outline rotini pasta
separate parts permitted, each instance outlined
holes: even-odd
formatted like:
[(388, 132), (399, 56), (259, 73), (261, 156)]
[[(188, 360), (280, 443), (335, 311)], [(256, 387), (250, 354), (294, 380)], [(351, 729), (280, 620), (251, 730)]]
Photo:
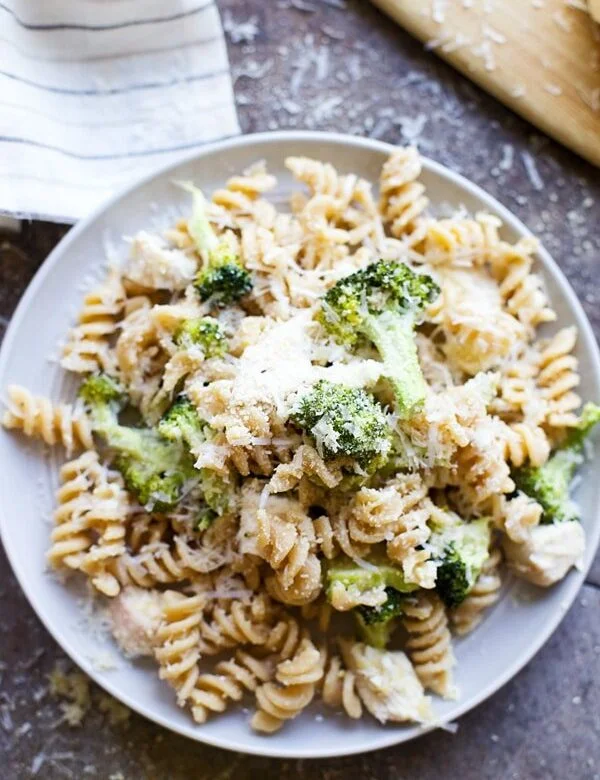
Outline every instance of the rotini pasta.
[(577, 416), (574, 412), (580, 406), (581, 400), (574, 390), (578, 387), (580, 380), (578, 372), (578, 362), (576, 356), (572, 354), (576, 343), (577, 334), (574, 326), (563, 329), (547, 342), (540, 344), (539, 371), (536, 380), (541, 390), (542, 397), (548, 405), (547, 418), (547, 423), (552, 429), (570, 427), (577, 424)]
[(421, 164), (418, 152), (415, 148), (409, 147), (405, 149), (398, 149), (386, 162), (383, 167), (380, 179), (380, 186), (381, 198), (379, 206), (383, 218), (389, 225), (392, 235), (399, 238), (406, 233), (410, 233), (415, 228), (415, 224), (427, 207), (428, 199), (425, 195), (425, 187), (418, 181), (421, 171)]
[(499, 282), (499, 288), (500, 294), (505, 302), (506, 309), (530, 329), (534, 328), (543, 323), (556, 320), (556, 314), (548, 305), (548, 300), (544, 291), (541, 278), (531, 271), (533, 263), (532, 255), (537, 247), (537, 240), (526, 238), (513, 246), (503, 243), (492, 259), (492, 269)]
[(361, 717), (363, 710), (360, 698), (356, 690), (356, 677), (353, 672), (345, 668), (340, 655), (333, 655), (328, 661), (324, 673), (321, 685), (321, 696), (324, 703), (332, 708), (341, 708), (350, 718), (357, 719)]
[(120, 272), (116, 269), (111, 269), (105, 282), (84, 297), (84, 304), (78, 318), (78, 325), (69, 332), (63, 351), (61, 365), (68, 370), (79, 373), (93, 372), (99, 369), (110, 373), (114, 372), (115, 366), (114, 354), (109, 348), (109, 341), (116, 331), (124, 310), (126, 294), (123, 285)]
[(159, 665), (159, 677), (167, 681), (175, 691), (179, 706), (184, 706), (192, 694), (200, 673), (198, 663), (200, 656), (200, 634), (199, 627), (203, 620), (203, 612), (206, 606), (206, 599), (204, 595), (188, 596), (169, 590), (165, 595), (161, 623), (155, 634), (155, 657)]
[(457, 698), (452, 677), (452, 670), (455, 664), (454, 655), (451, 646), (451, 637), (448, 627), (448, 620), (445, 609), (440, 599), (434, 594), (423, 594), (414, 600), (407, 600), (404, 612), (403, 624), (409, 635), (406, 646), (417, 674), (424, 687), (447, 698)]
[[(470, 633), (500, 596), (504, 564), (533, 583), (549, 587), (580, 561), (586, 538), (566, 493), (568, 480), (586, 453), (580, 440), (600, 412), (593, 404), (581, 408), (575, 327), (567, 327), (538, 339), (538, 327), (556, 319), (535, 266), (536, 241), (507, 242), (497, 216), (459, 212), (439, 219), (430, 213), (416, 148), (396, 149), (375, 184), (318, 159), (296, 156), (284, 161), (296, 182), (285, 210), (275, 177), (259, 162), (205, 198), (192, 186), (192, 214), (161, 233), (140, 231), (129, 241), (128, 257), (88, 294), (63, 349), (61, 366), (81, 376), (82, 388), (76, 401), (55, 403), (18, 385), (9, 386), (3, 426), (64, 449), (69, 460), (61, 467), (48, 560), (52, 569), (85, 577), (107, 604), (114, 637), (125, 656), (153, 658), (176, 699), (199, 725), (252, 695), (257, 703), (250, 725), (260, 733), (274, 733), (300, 715), (316, 698), (352, 720), (371, 715), (380, 722), (436, 723), (427, 692), (455, 698), (453, 634)], [(543, 495), (562, 466), (558, 498)]]
[(483, 620), (483, 613), (498, 600), (502, 583), (499, 571), (499, 565), (501, 561), (501, 554), (496, 548), (485, 563), (473, 587), (464, 602), (456, 609), (451, 612), (451, 623), (455, 632), (461, 636), (470, 632)]
[(50, 446), (59, 444), (64, 447), (68, 456), (78, 449), (90, 449), (94, 446), (91, 426), (82, 408), (78, 405), (64, 404), (55, 404), (45, 396), (35, 396), (27, 389), (19, 385), (10, 385), (8, 389), (9, 403), (1, 421), (5, 428), (21, 430), (28, 437), (39, 438)]
[(286, 721), (296, 717), (311, 703), (316, 691), (316, 685), (323, 676), (323, 665), (324, 655), (308, 638), (304, 638), (300, 643), (296, 652), (291, 658), (282, 661), (277, 665), (275, 675), (277, 682), (268, 682), (256, 689), (257, 710), (251, 720), (251, 725), (255, 730), (267, 733), (272, 733), (280, 729)]
[(190, 697), (191, 710), (194, 720), (198, 723), (204, 723), (211, 713), (221, 713), (226, 709), (228, 702), (236, 702), (241, 700), (245, 691), (255, 692), (259, 684), (265, 684), (273, 675), (273, 666), (268, 659), (258, 659), (246, 652), (239, 649), (232, 658), (220, 662), (216, 664), (214, 673), (206, 673), (199, 676)]

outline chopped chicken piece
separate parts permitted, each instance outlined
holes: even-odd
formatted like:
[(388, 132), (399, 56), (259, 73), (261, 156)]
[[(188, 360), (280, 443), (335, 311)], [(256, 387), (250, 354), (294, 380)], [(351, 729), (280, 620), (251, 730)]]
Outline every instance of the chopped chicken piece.
[(346, 665), (356, 674), (356, 684), (359, 695), (369, 712), (380, 722), (426, 722), (432, 719), (431, 703), (429, 697), (424, 696), (424, 690), (407, 656), (402, 651), (393, 651), (381, 650), (362, 643), (343, 642), (342, 651)]
[(150, 591), (131, 586), (124, 588), (118, 596), (112, 600), (110, 608), (113, 635), (124, 654), (128, 657), (152, 656), (152, 641), (161, 619), (162, 612), (163, 594), (157, 591)]
[(169, 248), (160, 236), (141, 231), (132, 239), (130, 254), (124, 272), (126, 277), (144, 287), (155, 289), (182, 290), (194, 279), (197, 268), (197, 262), (186, 253), (178, 249)]
[(539, 525), (531, 528), (524, 542), (519, 544), (507, 538), (502, 542), (509, 566), (521, 577), (539, 586), (547, 587), (562, 579), (572, 566), (580, 566), (585, 547), (585, 534), (578, 520), (547, 525)]

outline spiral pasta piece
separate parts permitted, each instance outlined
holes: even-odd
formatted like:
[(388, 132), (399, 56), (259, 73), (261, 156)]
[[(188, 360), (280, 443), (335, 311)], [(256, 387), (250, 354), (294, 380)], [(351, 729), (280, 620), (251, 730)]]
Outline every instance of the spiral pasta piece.
[(581, 381), (578, 372), (578, 361), (573, 352), (576, 344), (577, 332), (576, 327), (568, 327), (561, 330), (548, 341), (541, 344), (539, 359), (539, 373), (537, 377), (537, 384), (541, 390), (542, 396), (548, 405), (547, 424), (552, 428), (571, 427), (577, 425), (578, 418), (575, 412), (582, 402), (575, 390)]
[(428, 489), (421, 476), (415, 473), (397, 476), (389, 485), (380, 489), (361, 488), (349, 508), (348, 530), (353, 541), (370, 545), (386, 541), (388, 557), (401, 564), (407, 580), (418, 583), (421, 587), (430, 588), (434, 586), (436, 569), (423, 546), (431, 534), (427, 524), (430, 514), (430, 503), (427, 497)]
[(514, 356), (503, 364), (499, 372), (497, 393), (489, 405), (489, 411), (508, 423), (521, 421), (526, 417), (533, 420), (537, 423), (545, 418), (547, 413), (547, 403), (542, 397), (539, 389), (536, 384), (536, 378), (539, 372), (539, 356), (536, 350), (528, 345), (523, 345)]
[(249, 217), (255, 222), (265, 227), (271, 227), (276, 219), (276, 210), (271, 203), (261, 198), (263, 194), (276, 186), (276, 179), (268, 173), (264, 165), (259, 163), (250, 167), (241, 175), (232, 177), (226, 182), (226, 186), (215, 191), (212, 196), (212, 202), (217, 208), (216, 217), (226, 216), (231, 227), (240, 227), (247, 222)]
[(547, 461), (550, 454), (551, 446), (546, 434), (542, 427), (525, 422), (513, 423), (508, 427), (505, 447), (505, 458), (516, 467), (522, 466), (527, 461), (533, 466), (537, 467), (542, 465)]
[(99, 286), (85, 296), (83, 307), (78, 317), (78, 325), (69, 331), (60, 364), (68, 370), (79, 373), (89, 373), (99, 370), (111, 373), (115, 370), (115, 358), (109, 346), (109, 339), (116, 333), (119, 322), (123, 314), (126, 296), (119, 270), (111, 269), (106, 280)]
[(200, 640), (199, 645), (204, 655), (215, 655), (222, 650), (242, 645), (262, 646), (267, 642), (274, 620), (275, 613), (267, 594), (259, 594), (246, 603), (234, 601), (226, 606), (218, 606), (213, 609), (210, 621), (204, 622), (200, 628)]
[(291, 658), (297, 650), (304, 636), (303, 632), (297, 620), (291, 615), (286, 613), (280, 618), (270, 630), (262, 648), (264, 652), (273, 653), (281, 660), (285, 660)]
[(416, 223), (428, 205), (428, 199), (425, 195), (425, 187), (417, 181), (421, 173), (421, 164), (418, 150), (413, 147), (397, 149), (384, 164), (380, 178), (380, 202), (379, 207), (384, 220), (389, 224), (392, 235), (399, 239), (405, 234), (409, 234), (416, 228)]
[(98, 486), (92, 494), (92, 504), (85, 516), (85, 522), (97, 537), (93, 544), (82, 559), (79, 568), (87, 574), (95, 588), (106, 596), (115, 597), (120, 591), (120, 582), (112, 572), (112, 563), (120, 558), (125, 552), (126, 524), (129, 512), (129, 498), (120, 479), (114, 480)]
[(146, 528), (139, 533), (148, 533), (148, 541), (135, 551), (125, 553), (113, 564), (113, 573), (122, 585), (132, 584), (144, 588), (151, 588), (158, 584), (173, 584), (202, 579), (202, 575), (216, 570), (230, 560), (231, 553), (230, 540), (221, 536), (219, 527), (227, 525), (227, 519), (222, 517), (198, 540), (192, 539), (185, 532), (179, 532), (169, 541), (154, 537), (164, 526), (158, 521), (157, 529), (151, 532)]
[[(343, 195), (345, 182), (332, 164), (305, 157), (286, 157), (285, 166), (291, 171), (295, 178), (308, 186), (312, 194), (326, 195), (335, 198)], [(350, 197), (356, 177), (352, 177), (352, 181), (349, 181), (350, 187)]]
[(183, 707), (192, 694), (199, 675), (198, 661), (200, 657), (200, 634), (199, 627), (203, 620), (206, 598), (201, 594), (186, 596), (174, 591), (166, 591), (164, 599), (162, 621), (154, 636), (155, 646), (154, 654), (159, 666), (159, 677), (167, 681), (175, 691), (178, 705)]
[(60, 472), (61, 485), (57, 494), (58, 507), (54, 515), (55, 526), (51, 535), (51, 546), (47, 555), (50, 566), (78, 570), (87, 574), (95, 588), (107, 596), (113, 597), (119, 594), (120, 584), (112, 572), (112, 566), (125, 552), (126, 523), (129, 515), (129, 497), (118, 474), (110, 472), (100, 465), (96, 452), (87, 452), (77, 459), (64, 465)]
[(105, 480), (105, 469), (101, 466), (97, 453), (92, 451), (87, 451), (76, 459), (66, 463), (61, 467), (59, 477), (61, 483), (56, 495), (57, 505), (54, 514), (55, 527), (51, 535), (51, 545), (46, 557), (53, 568), (66, 567), (72, 569), (79, 568), (83, 556), (93, 543), (85, 517), (92, 503), (91, 497), (94, 488)]
[(211, 714), (224, 712), (229, 702), (239, 702), (246, 691), (255, 692), (259, 684), (263, 684), (270, 680), (273, 674), (274, 668), (269, 659), (259, 659), (244, 651), (238, 650), (232, 658), (219, 662), (215, 667), (213, 673), (200, 674), (189, 697), (189, 701), (193, 718), (198, 723), (204, 723)]
[(424, 235), (422, 241), (416, 248), (423, 256), (424, 261), (433, 266), (442, 266), (470, 267), (476, 265), (482, 265), (492, 259), (499, 245), (498, 229), (501, 225), (499, 218), (486, 214), (477, 214), (475, 219), (467, 218), (453, 218), (427, 221)]
[(267, 682), (256, 690), (257, 710), (251, 720), (251, 725), (255, 730), (266, 733), (272, 733), (280, 729), (285, 722), (296, 717), (310, 704), (314, 697), (317, 683), (321, 680), (323, 673), (324, 654), (316, 648), (310, 639), (304, 638), (300, 643), (296, 652), (291, 658), (280, 662), (277, 666), (275, 675), (277, 682)]
[(120, 334), (117, 339), (114, 350), (120, 377), (127, 389), (132, 402), (141, 411), (142, 415), (152, 421), (163, 412), (153, 408), (153, 403), (161, 388), (162, 380), (161, 374), (169, 356), (161, 346), (156, 323), (150, 309), (143, 306), (130, 312), (121, 323)]
[(471, 591), (461, 605), (451, 612), (450, 618), (453, 629), (457, 634), (462, 635), (469, 633), (482, 621), (485, 611), (491, 607), (499, 598), (502, 582), (499, 571), (501, 560), (501, 555), (498, 549), (494, 549), (491, 553)]
[(133, 554), (137, 553), (145, 547), (161, 542), (165, 539), (169, 525), (168, 521), (163, 516), (155, 515), (151, 515), (145, 512), (141, 512), (132, 516), (128, 524), (127, 535), (127, 547)]
[(448, 618), (443, 604), (437, 595), (432, 593), (423, 593), (413, 599), (407, 599), (403, 611), (403, 624), (409, 635), (406, 647), (416, 672), (424, 687), (447, 698), (456, 698), (456, 693), (453, 682), (452, 670), (455, 664), (455, 659), (451, 644), (451, 636), (448, 627)]
[(456, 501), (463, 516), (480, 515), (483, 510), (487, 511), (490, 503), (496, 495), (511, 493), (514, 489), (514, 483), (510, 476), (510, 469), (504, 457), (506, 444), (504, 431), (492, 424), (491, 430), (487, 431), (484, 439), (482, 436), (483, 447), (476, 441), (458, 450), (455, 457), (455, 467), (452, 474), (446, 473), (442, 481), (446, 484), (456, 485)]
[(503, 242), (501, 246), (492, 259), (492, 270), (499, 283), (500, 292), (508, 312), (513, 315), (531, 331), (541, 324), (556, 320), (556, 313), (549, 307), (547, 296), (543, 289), (541, 277), (531, 271), (533, 264), (532, 254), (537, 248), (537, 241), (527, 238), (513, 246)]
[(359, 719), (362, 715), (363, 710), (360, 698), (356, 689), (356, 674), (345, 667), (339, 655), (333, 655), (328, 660), (321, 683), (321, 698), (326, 705), (337, 709), (342, 709), (350, 718)]
[(297, 500), (279, 496), (266, 496), (266, 501), (261, 501), (262, 490), (259, 483), (255, 482), (245, 486), (242, 492), (242, 507), (240, 527), (240, 536), (243, 552), (257, 555), (269, 563), (275, 574), (267, 579), (267, 587), (272, 596), (283, 603), (299, 605), (314, 601), (321, 589), (321, 565), (315, 551), (316, 543), (312, 522)]
[(82, 408), (77, 405), (63, 404), (54, 404), (45, 396), (35, 396), (25, 387), (18, 385), (10, 385), (8, 389), (9, 403), (1, 421), (5, 428), (19, 430), (29, 437), (39, 438), (50, 446), (58, 444), (63, 445), (68, 456), (78, 449), (90, 449), (94, 447), (91, 425)]
[(322, 515), (314, 521), (314, 528), (316, 536), (316, 541), (319, 549), (326, 559), (332, 559), (341, 552), (352, 558), (361, 558), (368, 553), (369, 547), (367, 543), (357, 542), (351, 538), (348, 521), (348, 512), (332, 512), (332, 515)]
[(122, 585), (135, 585), (141, 588), (153, 588), (159, 585), (173, 585), (194, 578), (194, 572), (183, 564), (169, 543), (159, 541), (155, 541), (143, 546), (134, 553), (125, 553), (113, 564), (113, 574)]

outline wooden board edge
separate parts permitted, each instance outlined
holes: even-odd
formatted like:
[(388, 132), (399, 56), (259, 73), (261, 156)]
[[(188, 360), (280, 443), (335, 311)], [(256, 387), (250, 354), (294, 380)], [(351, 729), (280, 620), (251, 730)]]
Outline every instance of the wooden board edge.
[[(547, 120), (544, 114), (537, 112), (526, 99), (513, 96), (496, 82), (489, 73), (484, 75), (470, 69), (449, 53), (434, 49), (432, 51), (493, 97), (540, 130), (594, 165), (600, 168), (600, 134), (596, 145), (586, 139), (574, 137), (562, 132)], [(422, 36), (416, 28), (410, 15), (402, 13), (402, 9), (392, 0), (371, 0), (375, 5), (411, 34), (424, 43)]]

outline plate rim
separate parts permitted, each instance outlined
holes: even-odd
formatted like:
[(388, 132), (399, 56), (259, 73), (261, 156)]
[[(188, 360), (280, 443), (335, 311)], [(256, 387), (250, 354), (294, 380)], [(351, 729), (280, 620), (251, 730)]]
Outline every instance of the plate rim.
[[(63, 637), (59, 626), (54, 626), (45, 616), (43, 607), (18, 566), (17, 556), (11, 548), (8, 516), (0, 500), (0, 537), (13, 573), (30, 605), (45, 628), (64, 653), (98, 685), (138, 714), (173, 732), (211, 746), (252, 755), (275, 758), (320, 759), (355, 755), (393, 746), (416, 738), (444, 725), (444, 721), (421, 727), (417, 733), (404, 738), (405, 730), (383, 728), (369, 746), (320, 749), (278, 748), (274, 738), (266, 738), (264, 746), (250, 747), (227, 738), (203, 733), (199, 725), (181, 726), (139, 704), (86, 661), (85, 657)], [(156, 168), (118, 190), (74, 226), (59, 242), (41, 264), (22, 295), (12, 316), (0, 349), (0, 377), (4, 374), (9, 355), (30, 301), (72, 243), (118, 201), (179, 166), (192, 164), (197, 159), (248, 145), (262, 145), (277, 142), (323, 142), (388, 154), (399, 146), (375, 139), (357, 137), (344, 133), (293, 130), (264, 132), (237, 136), (208, 144)], [(570, 572), (560, 606), (552, 613), (545, 627), (522, 655), (512, 661), (501, 675), (475, 695), (467, 704), (459, 705), (452, 717), (458, 719), (476, 707), (500, 689), (531, 661), (556, 630), (577, 597), (592, 564), (600, 541), (600, 506), (597, 506), (587, 531), (589, 560), (582, 569)], [(574, 313), (583, 347), (589, 356), (594, 379), (600, 383), (600, 351), (592, 327), (576, 294), (562, 270), (541, 243), (536, 253), (542, 266), (550, 269)], [(498, 214), (504, 223), (523, 236), (534, 236), (521, 220), (483, 188), (444, 165), (426, 156), (421, 155), (424, 170), (430, 171), (448, 180), (484, 203), (486, 207)]]

